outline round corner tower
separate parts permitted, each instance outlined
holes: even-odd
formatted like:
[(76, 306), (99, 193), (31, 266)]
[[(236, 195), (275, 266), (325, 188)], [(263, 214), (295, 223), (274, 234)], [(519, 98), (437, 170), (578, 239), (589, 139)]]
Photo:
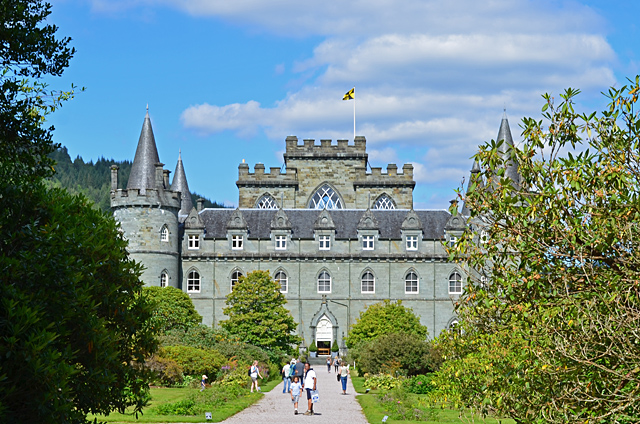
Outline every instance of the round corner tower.
[(116, 220), (120, 223), (124, 236), (129, 242), (128, 251), (132, 259), (145, 265), (141, 280), (148, 286), (172, 286), (180, 289), (180, 246), (179, 211), (181, 207), (181, 193), (169, 189), (169, 171), (163, 168), (164, 164), (160, 163), (149, 115), (147, 110), (126, 189), (118, 189), (118, 167), (114, 165), (111, 169), (111, 206)]

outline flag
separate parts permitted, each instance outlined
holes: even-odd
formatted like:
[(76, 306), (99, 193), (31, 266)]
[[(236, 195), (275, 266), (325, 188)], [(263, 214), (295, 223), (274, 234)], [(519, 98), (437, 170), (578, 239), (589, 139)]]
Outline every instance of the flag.
[(355, 88), (353, 88), (347, 92), (343, 97), (343, 100), (348, 100), (355, 99)]

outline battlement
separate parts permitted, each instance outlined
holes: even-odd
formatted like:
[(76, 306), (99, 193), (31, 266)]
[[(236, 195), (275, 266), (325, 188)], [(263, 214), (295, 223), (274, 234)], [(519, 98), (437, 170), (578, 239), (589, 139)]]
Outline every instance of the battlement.
[(386, 173), (382, 173), (382, 167), (372, 167), (371, 172), (367, 173), (365, 168), (358, 168), (357, 177), (357, 181), (354, 182), (354, 187), (397, 186), (415, 186), (415, 182), (413, 178), (413, 164), (404, 164), (401, 173), (398, 173), (398, 169), (396, 164), (388, 164)]
[(269, 172), (265, 172), (265, 168), (264, 164), (259, 163), (255, 165), (253, 173), (249, 172), (249, 165), (245, 163), (241, 163), (238, 168), (239, 177), (236, 184), (239, 186), (253, 185), (272, 186), (297, 186), (297, 169), (293, 168), (288, 168), (285, 172), (281, 172), (281, 167), (270, 167)]
[(114, 209), (122, 207), (161, 207), (165, 209), (175, 208), (177, 212), (181, 206), (181, 197), (180, 192), (167, 190), (147, 189), (144, 194), (138, 189), (120, 189), (111, 191), (111, 208)]
[(286, 139), (286, 150), (284, 155), (285, 159), (304, 158), (332, 158), (367, 158), (366, 147), (366, 139), (362, 136), (355, 137), (354, 144), (349, 144), (347, 140), (337, 140), (335, 144), (329, 139), (321, 139), (320, 144), (316, 144), (315, 139), (304, 139), (303, 144), (299, 144), (299, 139), (295, 136), (288, 136)]

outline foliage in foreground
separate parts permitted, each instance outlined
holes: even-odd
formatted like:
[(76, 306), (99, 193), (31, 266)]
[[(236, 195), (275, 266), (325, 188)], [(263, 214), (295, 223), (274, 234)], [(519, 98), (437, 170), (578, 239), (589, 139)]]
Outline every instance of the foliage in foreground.
[(222, 328), (249, 344), (256, 346), (268, 351), (278, 351), (290, 354), (294, 352), (294, 348), (301, 340), (297, 335), (293, 334), (297, 326), (290, 312), (284, 306), (287, 300), (280, 291), (280, 285), (273, 280), (268, 271), (254, 271), (241, 278), (227, 298), (227, 306), (223, 311), (229, 318), (221, 323)]
[(394, 333), (402, 333), (415, 336), (419, 340), (426, 340), (428, 332), (426, 327), (421, 324), (419, 318), (414, 314), (412, 309), (402, 306), (401, 301), (393, 302), (389, 300), (384, 300), (383, 302), (372, 304), (365, 310), (361, 312), (355, 324), (352, 325), (348, 336), (345, 341), (349, 348), (356, 347), (359, 343), (372, 340), (382, 335)]
[[(472, 210), (471, 229), (456, 247), (458, 257), (469, 268), (471, 281), (460, 301), (461, 332), (443, 336), (442, 342), (449, 359), (439, 374), (440, 384), (459, 399), (461, 406), (508, 415), (523, 423), (551, 422), (564, 423), (605, 422), (640, 422), (640, 226), (640, 121), (636, 109), (640, 85), (638, 76), (630, 85), (605, 93), (611, 103), (600, 115), (575, 113), (573, 101), (578, 90), (567, 89), (558, 105), (546, 94), (542, 120), (523, 119), (524, 145), (505, 153), (499, 142), (482, 145), (477, 157), (482, 169), (478, 179), (473, 181), (465, 200)], [(521, 181), (512, 181), (504, 176), (504, 165), (518, 163)], [(483, 274), (490, 277), (486, 284), (479, 284)]]

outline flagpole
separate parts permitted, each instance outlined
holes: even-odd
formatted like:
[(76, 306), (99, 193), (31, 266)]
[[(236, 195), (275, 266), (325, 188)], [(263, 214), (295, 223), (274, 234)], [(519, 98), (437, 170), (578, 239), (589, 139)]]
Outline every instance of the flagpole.
[(355, 89), (355, 85), (354, 87), (354, 112), (353, 110), (354, 116), (354, 141), (355, 143), (356, 131), (356, 106)]

